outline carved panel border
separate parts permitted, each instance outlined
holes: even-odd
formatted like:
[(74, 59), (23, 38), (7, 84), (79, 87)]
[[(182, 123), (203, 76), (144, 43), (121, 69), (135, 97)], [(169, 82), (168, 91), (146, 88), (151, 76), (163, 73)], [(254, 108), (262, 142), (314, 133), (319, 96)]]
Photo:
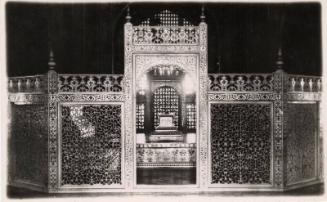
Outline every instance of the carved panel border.
[(288, 101), (320, 101), (321, 99), (321, 93), (317, 93), (311, 92), (313, 93), (307, 92), (293, 92), (295, 93), (291, 92), (293, 93), (287, 93), (286, 96)]
[(272, 101), (278, 99), (278, 95), (274, 93), (227, 93), (229, 92), (225, 93), (221, 92), (222, 93), (209, 93), (208, 96), (208, 100), (211, 101), (267, 101)]
[(47, 95), (45, 94), (34, 94), (16, 93), (12, 93), (10, 94), (9, 95), (9, 101), (14, 103), (17, 104), (21, 105), (34, 104), (46, 103), (47, 101)]
[(96, 94), (58, 94), (58, 101), (61, 102), (123, 102), (124, 100), (124, 95), (122, 94), (101, 93), (100, 93)]
[(198, 53), (200, 49), (199, 50), (199, 46), (181, 45), (174, 45), (176, 46), (170, 45), (155, 45), (157, 46), (152, 45), (148, 45), (146, 46), (135, 46), (133, 47), (134, 51), (139, 53), (146, 52), (144, 53), (153, 52), (174, 52), (179, 53), (177, 52), (192, 53)]

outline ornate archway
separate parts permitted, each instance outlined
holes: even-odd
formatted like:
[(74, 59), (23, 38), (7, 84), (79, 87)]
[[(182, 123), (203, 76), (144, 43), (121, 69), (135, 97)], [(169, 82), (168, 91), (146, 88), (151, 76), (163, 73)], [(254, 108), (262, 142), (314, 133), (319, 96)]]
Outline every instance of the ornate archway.
[(125, 122), (126, 120), (125, 136), (125, 179), (127, 187), (138, 187), (136, 183), (136, 157), (137, 153), (135, 133), (136, 129), (135, 125), (136, 115), (136, 102), (138, 82), (146, 72), (150, 71), (154, 67), (158, 65), (172, 65), (180, 67), (185, 73), (189, 75), (194, 87), (196, 97), (195, 100), (196, 105), (193, 111), (193, 117), (196, 113), (196, 123), (193, 123), (196, 130), (195, 138), (197, 143), (193, 154), (195, 159), (196, 175), (195, 173), (196, 181), (195, 186), (205, 187), (207, 182), (207, 121), (207, 104), (206, 100), (207, 82), (207, 27), (206, 23), (202, 22), (197, 26), (191, 25), (184, 20), (184, 24), (180, 24), (181, 21), (177, 19), (175, 15), (168, 11), (164, 11), (156, 16), (161, 20), (161, 16), (165, 16), (164, 21), (157, 26), (149, 26), (148, 22), (141, 23), (141, 26), (133, 26), (129, 21), (125, 25), (125, 99)]

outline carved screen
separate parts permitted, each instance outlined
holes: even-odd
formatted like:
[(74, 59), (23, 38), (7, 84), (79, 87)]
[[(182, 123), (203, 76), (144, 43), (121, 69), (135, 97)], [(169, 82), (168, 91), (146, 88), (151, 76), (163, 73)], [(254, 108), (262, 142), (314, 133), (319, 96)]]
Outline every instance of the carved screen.
[(268, 104), (247, 104), (212, 104), (210, 109), (211, 117), (211, 183), (216, 184), (267, 184), (271, 182), (270, 176), (271, 154), (271, 106)]
[(196, 115), (195, 104), (188, 104), (186, 105), (187, 121), (187, 128), (190, 129), (195, 129), (196, 127)]
[(318, 117), (316, 104), (288, 104), (287, 135), (285, 151), (286, 157), (286, 184), (292, 184), (306, 180), (314, 179), (315, 175), (316, 164), (315, 160), (316, 156), (316, 143), (318, 122), (317, 121)]
[(142, 102), (141, 104), (137, 104), (136, 107), (136, 126), (138, 130), (144, 129), (144, 113), (145, 109), (144, 106), (145, 106)]
[(121, 106), (119, 105), (108, 104), (94, 105), (75, 104), (73, 105), (63, 105), (61, 111), (61, 123), (62, 127), (61, 148), (61, 185), (80, 185), (85, 184), (89, 185), (100, 184), (104, 185), (117, 184), (121, 184), (121, 122)]
[(153, 101), (154, 119), (154, 124), (156, 128), (159, 124), (159, 114), (171, 113), (174, 114), (173, 121), (175, 126), (178, 126), (179, 108), (179, 97), (175, 89), (171, 87), (167, 86), (162, 86), (164, 87), (160, 87), (154, 91)]
[(24, 181), (33, 184), (41, 185), (43, 186), (47, 184), (47, 167), (48, 161), (47, 142), (48, 140), (47, 105), (19, 105), (11, 104), (11, 133), (9, 149), (10, 155), (10, 168), (9, 172), (12, 180)]

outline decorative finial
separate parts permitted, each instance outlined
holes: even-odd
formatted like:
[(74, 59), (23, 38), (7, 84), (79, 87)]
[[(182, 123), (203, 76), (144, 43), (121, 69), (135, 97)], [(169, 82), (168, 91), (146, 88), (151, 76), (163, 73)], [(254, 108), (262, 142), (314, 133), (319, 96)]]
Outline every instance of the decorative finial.
[(204, 5), (202, 5), (201, 10), (201, 17), (200, 15), (201, 22), (204, 22), (206, 17), (205, 18), (204, 11)]
[(277, 57), (276, 66), (277, 64), (277, 69), (283, 69), (283, 66), (284, 62), (283, 61), (282, 50), (283, 49), (279, 48)]
[(221, 57), (219, 54), (218, 59), (218, 60), (216, 64), (217, 64), (217, 70), (219, 74), (221, 70)]
[(49, 56), (49, 60), (48, 65), (50, 70), (54, 70), (54, 69), (56, 65), (55, 61), (54, 60), (54, 54), (52, 48), (50, 50)]
[(126, 18), (127, 22), (130, 22), (131, 18), (130, 13), (130, 9), (128, 5), (127, 9), (127, 13)]

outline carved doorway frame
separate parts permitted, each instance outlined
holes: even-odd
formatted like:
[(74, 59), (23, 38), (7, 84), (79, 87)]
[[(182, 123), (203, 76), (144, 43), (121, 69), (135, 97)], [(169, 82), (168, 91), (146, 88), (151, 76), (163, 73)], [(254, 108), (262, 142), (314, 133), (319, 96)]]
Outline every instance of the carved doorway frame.
[[(133, 41), (134, 27), (131, 22), (126, 22), (124, 29), (124, 40), (125, 50), (124, 48), (125, 64), (124, 82), (125, 88), (125, 108), (124, 112), (125, 126), (125, 151), (123, 159), (125, 164), (124, 182), (126, 190), (135, 190), (158, 191), (158, 187), (162, 191), (176, 191), (176, 187), (179, 187), (178, 191), (184, 191), (191, 188), (198, 190), (203, 190), (207, 188), (207, 179), (208, 175), (207, 171), (208, 159), (208, 143), (207, 104), (207, 84), (208, 80), (207, 76), (208, 72), (207, 67), (207, 26), (205, 22), (202, 22), (197, 26), (199, 38), (198, 43), (194, 44), (134, 44)], [(143, 185), (136, 185), (136, 109), (136, 96), (135, 89), (137, 79), (145, 72), (158, 64), (162, 65), (176, 65), (183, 69), (186, 73), (195, 74), (197, 83), (196, 88), (196, 95), (197, 125), (196, 129), (197, 139), (196, 149), (197, 153), (196, 164), (196, 185)]]

